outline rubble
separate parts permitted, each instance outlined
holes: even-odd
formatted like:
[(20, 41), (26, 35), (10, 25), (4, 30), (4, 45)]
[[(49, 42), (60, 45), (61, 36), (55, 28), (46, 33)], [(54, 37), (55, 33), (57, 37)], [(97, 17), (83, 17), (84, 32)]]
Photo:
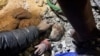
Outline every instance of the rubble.
[[(52, 48), (53, 46), (52, 51), (52, 55), (50, 56), (54, 56), (55, 53), (64, 52), (75, 52), (76, 50), (76, 45), (72, 42), (75, 41), (72, 36), (72, 33), (70, 31), (71, 29), (74, 30), (73, 28), (68, 21), (68, 20), (65, 21), (63, 20), (59, 17), (58, 17), (56, 13), (53, 12), (55, 11), (50, 10), (52, 11), (50, 11), (46, 14), (43, 16), (47, 15), (47, 17), (43, 17), (55, 23), (57, 22), (63, 25), (65, 29), (65, 32), (61, 40), (56, 42), (52, 42)], [(98, 7), (94, 1), (92, 0), (90, 0), (91, 2), (93, 15), (95, 20), (95, 23), (98, 25), (96, 25), (99, 30), (100, 28), (100, 22), (99, 24), (100, 20), (100, 13), (98, 12), (100, 12), (99, 8), (96, 7)], [(65, 18), (65, 16), (61, 18), (66, 19), (68, 18)], [(48, 8), (50, 9), (49, 6)], [(99, 3), (99, 2), (98, 1), (98, 3)], [(51, 16), (51, 14), (52, 14), (52, 15)], [(61, 14), (61, 16), (62, 16), (62, 15)], [(49, 16), (50, 16), (50, 17), (49, 18)], [(87, 56), (88, 56), (88, 55), (87, 54)]]
[[(92, 9), (94, 18), (95, 20), (96, 26), (100, 31), (100, 12), (99, 14), (100, 10), (100, 8), (99, 10), (100, 6), (99, 8), (100, 4), (99, 4), (98, 3), (100, 3), (100, 2), (99, 0), (91, 0)], [(95, 6), (96, 8), (93, 7)], [(95, 5), (93, 5), (94, 3)], [(98, 5), (97, 7), (97, 3)]]
[(97, 7), (98, 5), (99, 8), (100, 10), (100, 1), (98, 0), (93, 0)]
[[(69, 22), (67, 22), (68, 21), (67, 18), (64, 16), (63, 15), (60, 15), (60, 17), (57, 16), (57, 14), (54, 11), (52, 11), (50, 7), (47, 7), (50, 10), (46, 11), (46, 14), (42, 17), (49, 20), (50, 21), (54, 23), (60, 23), (64, 27), (65, 31), (64, 35), (61, 37), (61, 40), (55, 42), (52, 42), (52, 44), (51, 45), (53, 47), (51, 51), (52, 51), (52, 53), (51, 56), (54, 56), (55, 55), (55, 53), (59, 53), (59, 52), (74, 52), (75, 51), (75, 48), (76, 48), (75, 45), (71, 42), (75, 40), (72, 38), (72, 36), (71, 36), (73, 34), (69, 33), (69, 31), (70, 29), (73, 29)], [(61, 19), (61, 18), (63, 18)], [(62, 20), (63, 19), (63, 20)]]
[[(16, 22), (19, 23), (15, 25), (15, 26), (13, 25), (14, 27), (11, 28), (15, 29), (17, 25), (19, 25), (19, 29), (20, 28), (26, 27), (32, 25), (37, 25), (42, 19), (46, 19), (50, 21), (51, 22), (55, 23), (59, 23), (63, 26), (65, 30), (64, 35), (63, 35), (61, 40), (55, 42), (51, 42), (52, 44), (51, 43), (52, 48), (51, 52), (52, 52), (51, 56), (54, 56), (55, 53), (64, 52), (75, 52), (76, 48), (75, 44), (73, 43), (74, 39), (72, 37), (73, 33), (70, 31), (75, 31), (65, 16), (56, 12), (53, 10), (52, 9), (47, 3), (46, 1), (40, 0), (42, 1), (36, 0), (35, 1), (34, 3), (33, 0), (28, 1), (30, 0), (25, 1), (27, 0), (21, 0), (23, 1), (18, 0), (14, 1), (14, 0), (9, 0), (9, 4), (8, 2), (7, 6), (4, 7), (3, 10), (0, 10), (1, 14), (0, 12), (0, 27), (2, 27), (2, 25), (6, 24), (4, 25), (11, 25), (14, 23), (15, 24)], [(12, 15), (8, 15), (11, 13), (7, 11), (12, 11), (17, 8), (21, 8), (20, 7), (25, 9), (26, 10), (30, 13), (32, 14), (30, 15), (34, 17), (28, 17), (28, 19), (21, 20), (20, 23), (19, 20), (12, 18)], [(100, 9), (98, 8), (99, 4), (98, 7), (95, 1), (94, 3), (94, 0), (91, 0), (91, 2), (93, 14), (97, 28), (100, 30)], [(59, 4), (57, 2), (57, 1), (58, 0), (49, 0), (52, 1), (53, 5)], [(28, 56), (30, 55), (30, 56), (32, 55), (28, 52), (31, 52), (29, 49), (32, 49), (33, 52), (33, 48), (29, 48), (28, 51), (23, 54), (29, 54)], [(7, 16), (2, 18), (5, 18), (3, 22), (1, 18), (1, 16), (4, 15), (7, 14)], [(0, 8), (6, 4), (6, 2), (3, 4), (0, 3)], [(12, 4), (15, 2), (19, 2), (20, 3), (15, 3), (14, 5)], [(13, 5), (12, 7), (13, 8), (9, 8), (9, 6), (10, 6), (12, 5)], [(8, 30), (12, 30), (13, 29), (9, 29), (9, 27)], [(17, 16), (18, 19), (20, 16)], [(23, 56), (27, 56), (28, 55), (25, 55)], [(20, 13), (21, 12), (17, 13), (20, 14)], [(32, 23), (36, 22), (35, 23), (35, 24)], [(13, 21), (13, 23), (12, 22), (10, 21)], [(15, 11), (17, 11), (16, 9)], [(7, 21), (9, 22), (7, 23)], [(11, 24), (8, 24), (8, 23), (9, 23)], [(8, 27), (6, 27), (4, 27), (6, 28)], [(2, 29), (4, 29), (3, 27)], [(24, 55), (20, 55), (22, 56)], [(1, 0), (0, 1), (1, 3)], [(43, 7), (45, 8), (42, 8)], [(60, 12), (61, 14), (61, 11)], [(38, 17), (39, 16), (41, 17)]]

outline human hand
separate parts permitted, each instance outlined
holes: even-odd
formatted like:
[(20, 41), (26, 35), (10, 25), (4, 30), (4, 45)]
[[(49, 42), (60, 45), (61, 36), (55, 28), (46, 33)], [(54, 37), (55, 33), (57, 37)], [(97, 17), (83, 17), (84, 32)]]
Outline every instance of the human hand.
[(34, 53), (35, 54), (42, 55), (45, 51), (47, 47), (45, 47), (47, 46), (43, 43), (40, 44), (35, 46), (35, 48), (37, 48)]
[(35, 48), (37, 48), (35, 52), (33, 53), (36, 54), (41, 55), (42, 54), (48, 49), (50, 48), (51, 44), (49, 41), (49, 39), (44, 39), (40, 44), (35, 46)]
[(37, 26), (40, 31), (45, 31), (49, 29), (53, 24), (54, 23), (52, 23), (45, 19), (46, 20), (41, 21), (39, 25)]

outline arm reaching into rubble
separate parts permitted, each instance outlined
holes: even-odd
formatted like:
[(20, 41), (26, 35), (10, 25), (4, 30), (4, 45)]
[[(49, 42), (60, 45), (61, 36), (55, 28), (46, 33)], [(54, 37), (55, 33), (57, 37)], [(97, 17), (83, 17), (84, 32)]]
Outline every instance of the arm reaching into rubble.
[[(15, 54), (16, 52), (16, 54), (20, 51), (24, 50), (26, 48), (33, 42), (35, 41), (33, 40), (36, 40), (38, 38), (39, 34), (41, 31), (45, 31), (50, 28), (50, 26), (53, 24), (49, 24), (46, 20), (44, 20), (37, 26), (39, 27), (31, 26), (23, 29), (19, 29), (8, 32), (4, 32), (0, 33), (0, 53), (3, 53), (5, 54), (3, 55), (7, 54), (5, 55), (12, 53), (10, 54)], [(0, 55), (1, 55), (2, 54), (0, 54)]]

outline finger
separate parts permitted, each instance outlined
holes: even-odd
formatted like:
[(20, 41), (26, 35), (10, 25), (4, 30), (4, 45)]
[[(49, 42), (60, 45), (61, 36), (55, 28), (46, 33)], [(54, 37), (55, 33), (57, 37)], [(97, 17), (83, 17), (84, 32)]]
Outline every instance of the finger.
[(39, 48), (35, 50), (37, 51), (34, 52), (34, 54), (38, 53), (40, 49)]
[(43, 22), (48, 24), (51, 23), (53, 22), (48, 21), (50, 20), (45, 19)]
[(45, 19), (41, 22), (49, 22), (47, 21), (49, 20)]
[(51, 40), (47, 38), (44, 40), (48, 41)]
[(39, 55), (42, 55), (44, 51), (42, 48), (39, 53)]
[(36, 45), (35, 48), (38, 48), (39, 46), (40, 45)]
[(50, 26), (54, 25), (54, 23), (49, 23)]
[(39, 52), (39, 55), (43, 54), (44, 50), (45, 52), (45, 47), (42, 47)]
[(49, 21), (50, 20), (44, 19), (43, 22), (44, 23), (51, 25), (55, 24), (54, 23)]

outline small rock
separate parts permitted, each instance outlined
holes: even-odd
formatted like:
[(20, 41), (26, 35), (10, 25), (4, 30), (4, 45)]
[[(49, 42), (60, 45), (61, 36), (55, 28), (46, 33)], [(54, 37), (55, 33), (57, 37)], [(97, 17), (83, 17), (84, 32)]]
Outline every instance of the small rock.
[(100, 22), (98, 23), (97, 23), (96, 27), (98, 27), (96, 28), (100, 30)]
[(55, 18), (56, 21), (59, 22), (60, 22), (59, 18)]
[(93, 0), (90, 1), (92, 6), (95, 7), (96, 5)]

